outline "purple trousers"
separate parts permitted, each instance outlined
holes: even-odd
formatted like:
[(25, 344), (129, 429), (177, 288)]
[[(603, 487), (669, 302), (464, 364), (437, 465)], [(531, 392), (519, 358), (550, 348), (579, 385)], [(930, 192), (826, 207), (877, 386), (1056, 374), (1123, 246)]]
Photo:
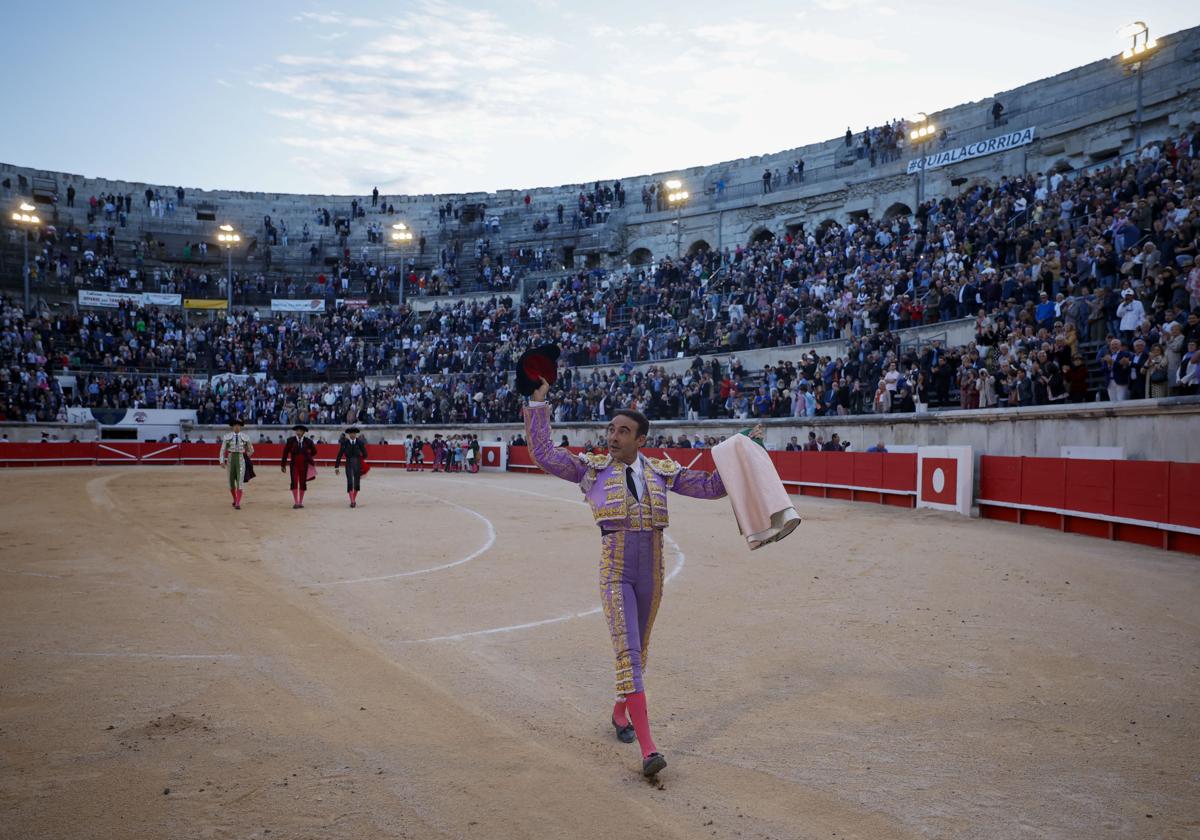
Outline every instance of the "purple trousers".
[(663, 586), (663, 535), (661, 530), (629, 531), (618, 530), (603, 535), (599, 582), (603, 609), (613, 644), (616, 666), (616, 693), (622, 695), (643, 691), (643, 671), (646, 665), (650, 635), (661, 598)]

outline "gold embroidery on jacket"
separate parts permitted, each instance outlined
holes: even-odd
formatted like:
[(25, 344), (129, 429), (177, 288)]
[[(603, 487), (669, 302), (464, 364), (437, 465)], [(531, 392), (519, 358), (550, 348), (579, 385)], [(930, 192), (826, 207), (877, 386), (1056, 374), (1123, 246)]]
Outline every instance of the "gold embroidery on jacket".
[(620, 471), (614, 470), (604, 481), (605, 500), (604, 504), (593, 509), (594, 519), (597, 523), (624, 519), (628, 516), (627, 501), (627, 491)]
[(591, 469), (597, 471), (601, 470), (609, 465), (612, 459), (610, 455), (604, 455), (589, 453), (581, 453), (578, 457)]

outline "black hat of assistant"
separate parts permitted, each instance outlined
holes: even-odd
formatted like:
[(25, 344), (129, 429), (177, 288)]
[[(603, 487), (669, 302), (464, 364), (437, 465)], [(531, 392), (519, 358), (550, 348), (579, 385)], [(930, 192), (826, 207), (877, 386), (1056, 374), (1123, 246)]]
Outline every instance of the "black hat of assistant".
[(292, 427), (292, 431), (296, 431), (303, 432), (307, 433), (309, 431), (308, 427), (302, 424), (297, 424)]
[(557, 376), (557, 366), (561, 351), (557, 345), (549, 344), (527, 350), (518, 360), (516, 368), (516, 389), (522, 396), (529, 396), (540, 386), (539, 379), (545, 379), (547, 383), (553, 384)]
[(359, 427), (351, 426), (345, 430), (345, 434), (356, 434), (360, 433)]
[(231, 420), (230, 425), (231, 427), (240, 426), (245, 426), (243, 419), (242, 417), (236, 417)]

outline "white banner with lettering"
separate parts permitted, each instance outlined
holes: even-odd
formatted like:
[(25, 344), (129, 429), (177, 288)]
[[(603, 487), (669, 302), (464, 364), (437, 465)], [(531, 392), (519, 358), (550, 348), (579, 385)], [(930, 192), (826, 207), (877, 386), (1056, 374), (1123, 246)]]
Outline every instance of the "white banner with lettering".
[(178, 307), (182, 306), (182, 295), (178, 294), (156, 293), (147, 292), (142, 295), (142, 301), (144, 305), (171, 306)]
[(966, 160), (1005, 151), (1027, 145), (1034, 140), (1035, 127), (1031, 127), (955, 148), (934, 153), (927, 156), (911, 160), (907, 167), (907, 173), (912, 174), (953, 164)]
[(79, 290), (78, 295), (78, 302), (80, 306), (85, 306), (115, 308), (120, 306), (122, 302), (135, 305), (182, 306), (182, 297), (178, 294), (148, 293), (130, 293), (88, 290)]
[(134, 426), (170, 426), (177, 430), (180, 423), (186, 421), (195, 424), (198, 413), (194, 410), (150, 409), (133, 408), (129, 409), (94, 409), (83, 407), (68, 407), (67, 412), (68, 423), (87, 424), (98, 422), (102, 425), (127, 427)]
[(137, 305), (142, 302), (142, 293), (126, 293), (86, 290), (79, 290), (78, 295), (78, 302), (80, 306), (87, 306), (117, 308), (123, 303)]
[(307, 312), (316, 313), (325, 311), (325, 299), (300, 300), (280, 299), (272, 299), (271, 304), (272, 311), (293, 312)]

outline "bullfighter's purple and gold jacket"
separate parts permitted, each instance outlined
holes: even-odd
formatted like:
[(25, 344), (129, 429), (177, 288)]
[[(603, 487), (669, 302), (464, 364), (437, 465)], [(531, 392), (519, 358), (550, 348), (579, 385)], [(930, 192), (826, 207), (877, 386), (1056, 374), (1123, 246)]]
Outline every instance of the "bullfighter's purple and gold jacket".
[(624, 474), (624, 465), (613, 461), (611, 455), (574, 454), (553, 444), (550, 423), (550, 408), (546, 403), (525, 408), (525, 423), (531, 454), (535, 462), (547, 473), (578, 484), (591, 508), (596, 524), (606, 531), (619, 530), (636, 531), (665, 529), (669, 523), (667, 492), (672, 491), (682, 495), (705, 499), (717, 499), (727, 495), (719, 473), (687, 469), (671, 459), (656, 459), (640, 456), (639, 461), (647, 493), (641, 504), (633, 500), (627, 490)]

